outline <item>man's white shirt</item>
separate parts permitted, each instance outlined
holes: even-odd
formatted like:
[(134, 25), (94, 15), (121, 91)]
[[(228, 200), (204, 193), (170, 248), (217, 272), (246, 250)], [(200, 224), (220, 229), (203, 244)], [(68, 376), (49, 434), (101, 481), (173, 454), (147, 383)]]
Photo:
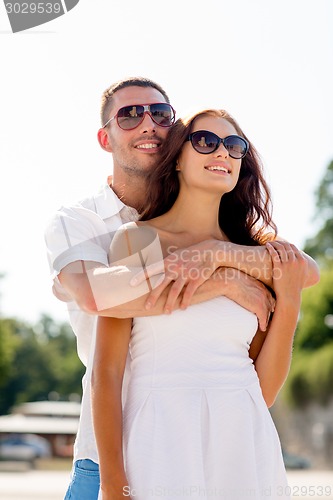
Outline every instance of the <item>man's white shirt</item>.
[(50, 221), (45, 232), (45, 237), (51, 273), (53, 280), (53, 291), (57, 298), (67, 302), (70, 323), (77, 338), (77, 348), (80, 359), (87, 368), (82, 381), (83, 387), (83, 393), (79, 428), (74, 447), (74, 461), (89, 458), (98, 464), (98, 456), (93, 427), (91, 408), (91, 392), (90, 388), (92, 365), (94, 351), (97, 316), (87, 314), (79, 308), (59, 282), (58, 275), (65, 266), (76, 261), (93, 261), (108, 267), (108, 254), (113, 234), (124, 224), (138, 219), (138, 214), (136, 210), (125, 205), (117, 196), (107, 183), (97, 194), (69, 207), (61, 207)]

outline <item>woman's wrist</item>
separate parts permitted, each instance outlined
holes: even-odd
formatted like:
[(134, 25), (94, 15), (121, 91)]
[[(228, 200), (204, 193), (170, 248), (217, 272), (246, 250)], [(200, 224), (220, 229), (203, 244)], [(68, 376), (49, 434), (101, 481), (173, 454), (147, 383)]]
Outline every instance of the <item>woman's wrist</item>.
[(279, 294), (276, 295), (276, 299), (275, 312), (279, 311), (282, 313), (286, 312), (284, 313), (290, 314), (293, 312), (298, 316), (300, 308), (301, 302), (301, 293), (297, 293), (293, 294), (283, 294), (279, 295)]
[(102, 480), (100, 485), (101, 491), (103, 495), (103, 500), (104, 500), (104, 497), (109, 498), (121, 498), (127, 496), (128, 498), (128, 491), (130, 490), (126, 476), (124, 476), (121, 478), (111, 480), (109, 478), (106, 482)]
[(301, 289), (299, 288), (292, 290), (289, 287), (289, 290), (285, 290), (281, 292), (280, 291), (276, 289), (278, 287), (275, 287), (275, 291), (276, 299), (280, 303), (284, 305), (289, 306), (293, 304), (298, 305), (300, 305), (301, 301)]

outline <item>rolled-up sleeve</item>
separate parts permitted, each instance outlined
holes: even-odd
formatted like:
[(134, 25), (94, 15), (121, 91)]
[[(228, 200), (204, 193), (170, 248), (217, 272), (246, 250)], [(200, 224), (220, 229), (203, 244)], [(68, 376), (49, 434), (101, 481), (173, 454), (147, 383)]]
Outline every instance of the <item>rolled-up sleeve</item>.
[(61, 300), (65, 300), (66, 294), (57, 277), (63, 268), (69, 264), (76, 261), (92, 261), (108, 266), (108, 252), (111, 242), (112, 236), (108, 231), (105, 223), (98, 214), (88, 209), (81, 206), (75, 207), (63, 207), (57, 211), (48, 224), (45, 231), (45, 239), (51, 275), (54, 281), (54, 289), (55, 295), (59, 298), (63, 294)]

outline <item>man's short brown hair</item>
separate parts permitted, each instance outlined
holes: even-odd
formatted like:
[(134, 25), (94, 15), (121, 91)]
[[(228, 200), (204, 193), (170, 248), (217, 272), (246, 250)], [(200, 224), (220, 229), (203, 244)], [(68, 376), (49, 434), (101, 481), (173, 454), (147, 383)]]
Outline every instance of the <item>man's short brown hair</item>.
[(155, 89), (161, 93), (165, 99), (166, 103), (170, 103), (169, 98), (164, 89), (160, 85), (153, 81), (147, 78), (141, 77), (131, 77), (121, 80), (113, 84), (104, 91), (102, 96), (101, 105), (101, 121), (102, 127), (106, 123), (109, 118), (109, 114), (112, 103), (112, 98), (115, 93), (120, 90), (124, 88), (133, 86), (142, 87), (150, 87)]

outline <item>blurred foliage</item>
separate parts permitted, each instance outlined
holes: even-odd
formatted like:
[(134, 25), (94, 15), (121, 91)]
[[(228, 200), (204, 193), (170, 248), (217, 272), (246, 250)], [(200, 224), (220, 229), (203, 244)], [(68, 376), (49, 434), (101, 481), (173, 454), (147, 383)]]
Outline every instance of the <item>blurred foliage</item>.
[(15, 332), (15, 328), (11, 320), (6, 319), (0, 321), (0, 388), (1, 390), (8, 375), (10, 371), (11, 366), (14, 356), (16, 343), (14, 334)]
[(283, 389), (283, 395), (290, 405), (302, 407), (313, 401), (323, 405), (327, 404), (333, 396), (333, 160), (328, 166), (327, 170), (316, 192), (317, 215), (323, 222), (322, 226), (316, 235), (307, 241), (304, 250), (316, 259), (321, 269), (321, 279), (317, 285), (303, 291), (303, 296), (300, 320), (297, 329), (294, 345), (293, 359), (289, 376)]
[(40, 320), (34, 327), (15, 319), (0, 319), (0, 414), (8, 413), (11, 407), (22, 402), (43, 400), (47, 400), (50, 393), (58, 393), (60, 400), (67, 400), (72, 393), (81, 395), (81, 380), (84, 373), (84, 368), (76, 353), (76, 339), (68, 323), (57, 323), (49, 316), (43, 315)]
[(333, 343), (331, 343), (313, 351), (305, 351), (299, 350), (294, 353), (291, 370), (288, 378), (283, 390), (283, 396), (290, 406), (303, 408), (308, 404), (315, 401), (321, 405), (325, 405), (329, 402), (333, 395)]
[(320, 183), (315, 193), (316, 199), (316, 218), (323, 221), (323, 225), (316, 235), (306, 241), (304, 250), (318, 261), (322, 268), (333, 261), (333, 160), (328, 166), (323, 178)]
[(330, 315), (333, 315), (333, 263), (329, 267), (321, 271), (321, 275), (320, 282), (315, 286), (304, 290), (302, 296), (302, 305), (300, 319), (294, 345), (296, 350), (313, 350), (318, 349), (327, 344), (333, 344), (333, 324), (330, 323)]

